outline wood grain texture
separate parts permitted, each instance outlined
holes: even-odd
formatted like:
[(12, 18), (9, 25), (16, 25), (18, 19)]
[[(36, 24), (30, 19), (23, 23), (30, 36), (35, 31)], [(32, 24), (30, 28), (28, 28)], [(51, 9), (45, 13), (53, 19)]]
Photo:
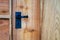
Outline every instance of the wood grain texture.
[(0, 20), (0, 40), (9, 40), (9, 20), (1, 19)]
[(60, 0), (44, 0), (44, 8), (43, 12), (44, 10), (43, 15), (43, 20), (42, 33), (42, 39), (40, 40), (60, 40)]
[[(13, 8), (13, 20), (14, 18), (13, 23), (13, 40), (41, 40), (39, 39), (40, 37), (40, 1), (38, 0), (27, 0), (29, 1), (25, 0), (14, 0), (13, 3), (14, 3)], [(15, 15), (15, 12), (22, 12), (22, 16), (27, 15), (28, 15), (28, 18), (24, 19), (23, 17), (22, 22), (22, 28), (20, 29), (16, 29), (15, 27), (15, 23), (14, 25), (15, 21), (15, 17), (14, 19)], [(27, 29), (26, 27), (27, 25)], [(25, 2), (26, 2), (26, 3), (25, 4)], [(26, 25), (26, 23), (27, 23), (27, 24)]]
[(9, 14), (9, 0), (0, 0), (0, 15), (5, 15)]

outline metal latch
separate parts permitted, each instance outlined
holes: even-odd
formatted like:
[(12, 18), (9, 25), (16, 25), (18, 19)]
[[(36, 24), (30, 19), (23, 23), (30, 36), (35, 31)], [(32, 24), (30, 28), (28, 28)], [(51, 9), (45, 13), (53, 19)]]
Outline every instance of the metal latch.
[(15, 15), (15, 27), (16, 29), (20, 29), (21, 27), (21, 18), (28, 18), (28, 14), (27, 16), (21, 16), (21, 12), (16, 12)]

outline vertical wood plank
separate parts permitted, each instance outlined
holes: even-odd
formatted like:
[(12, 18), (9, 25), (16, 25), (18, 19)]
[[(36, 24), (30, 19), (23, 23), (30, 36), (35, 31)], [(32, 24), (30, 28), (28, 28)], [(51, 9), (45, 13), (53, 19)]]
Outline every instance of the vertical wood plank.
[[(14, 38), (12, 39), (17, 40), (41, 40), (39, 39), (40, 37), (40, 1), (38, 0), (14, 0), (14, 3), (13, 8), (14, 6), (13, 11), (14, 11), (13, 14), (13, 20), (14, 18), (13, 22), (14, 23), (16, 22), (15, 21), (15, 17), (14, 19), (15, 15), (15, 12), (22, 12), (22, 16), (24, 16), (28, 15), (28, 18), (25, 19), (24, 17), (22, 20), (22, 28), (20, 29), (15, 29), (15, 27), (14, 29), (15, 25), (16, 24), (13, 24), (13, 28), (14, 30), (13, 29), (14, 33), (13, 31), (13, 36)], [(26, 27), (27, 25), (27, 29)], [(26, 2), (26, 3), (25, 4), (25, 2)], [(27, 24), (26, 25), (26, 23), (27, 23)]]
[(13, 40), (17, 40), (17, 32), (16, 34), (17, 30), (15, 28), (15, 18), (16, 6), (16, 0), (13, 0), (13, 6), (12, 4), (13, 8), (13, 12), (12, 16), (13, 20), (12, 18), (13, 24)]
[(60, 29), (59, 31), (60, 27), (59, 23), (60, 25), (60, 17), (59, 19), (60, 15), (60, 10), (59, 12), (60, 7), (59, 9), (60, 5), (59, 6), (60, 3), (59, 2), (60, 0), (44, 0), (44, 8), (43, 17), (43, 21), (42, 34), (42, 40), (60, 40), (60, 35), (59, 37), (60, 33)]

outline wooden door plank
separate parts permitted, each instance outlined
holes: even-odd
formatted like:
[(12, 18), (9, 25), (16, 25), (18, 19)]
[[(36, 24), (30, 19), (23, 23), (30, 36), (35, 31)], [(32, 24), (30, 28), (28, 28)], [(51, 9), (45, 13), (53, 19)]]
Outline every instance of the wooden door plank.
[(5, 15), (9, 14), (9, 0), (0, 0), (0, 15)]
[(9, 40), (9, 20), (5, 19), (0, 19), (0, 40)]
[[(13, 5), (13, 10), (14, 12), (13, 12), (14, 14), (13, 14), (13, 19), (14, 19), (13, 23), (15, 23), (15, 18), (14, 18), (15, 17), (15, 12), (22, 12), (22, 16), (24, 16), (24, 15), (28, 15), (28, 18), (25, 19), (23, 18), (22, 20), (22, 28), (21, 29), (17, 29), (15, 28), (15, 24), (13, 24), (13, 30), (14, 32), (13, 32), (13, 38), (14, 40), (41, 40), (39, 39), (40, 38), (40, 6), (39, 6), (40, 5), (40, 1), (39, 0), (34, 0), (32, 1), (32, 0), (28, 0), (27, 4), (25, 2), (26, 2), (26, 0), (14, 0), (14, 2), (13, 3), (15, 4)], [(27, 25), (27, 28), (26, 28)], [(28, 23), (27, 22), (28, 22)], [(27, 23), (27, 24), (26, 24)]]
[(43, 20), (42, 33), (42, 40), (60, 40), (60, 29), (59, 31), (60, 27), (60, 17), (59, 19), (60, 15), (60, 10), (59, 12), (60, 8), (58, 7), (60, 7), (59, 3), (60, 4), (60, 2), (59, 2), (60, 0), (48, 0), (44, 0), (44, 9), (43, 16)]

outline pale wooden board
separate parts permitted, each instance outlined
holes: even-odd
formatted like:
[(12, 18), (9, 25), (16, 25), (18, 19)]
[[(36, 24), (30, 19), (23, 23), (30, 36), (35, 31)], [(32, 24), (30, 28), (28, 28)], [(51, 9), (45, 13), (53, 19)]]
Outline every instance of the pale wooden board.
[[(33, 0), (28, 0), (27, 6), (28, 10), (27, 9), (28, 13), (24, 13), (27, 11), (25, 10), (26, 6), (24, 0), (14, 0), (13, 3), (14, 4), (13, 7), (13, 40), (41, 40), (39, 39), (40, 37), (40, 1), (38, 0), (34, 0), (32, 1)], [(22, 12), (22, 16), (27, 15), (28, 15), (28, 17), (28, 21), (25, 20), (27, 20), (27, 19), (22, 19), (22, 28), (20, 29), (15, 29), (15, 12), (18, 11)], [(26, 22), (29, 22), (28, 23), (27, 26), (27, 30), (26, 27)], [(23, 10), (21, 6), (25, 7), (23, 8)], [(27, 0), (25, 0), (25, 1), (26, 1)], [(16, 4), (16, 2), (17, 2), (17, 3)], [(16, 5), (17, 5), (17, 6), (16, 7)], [(31, 31), (32, 31), (32, 32), (31, 33)]]
[(0, 0), (0, 15), (5, 15), (9, 14), (9, 0)]
[(44, 4), (43, 15), (43, 20), (42, 33), (42, 38), (41, 36), (42, 39), (40, 40), (60, 40), (60, 0), (44, 0)]
[(0, 19), (0, 40), (9, 40), (9, 20), (7, 19)]

